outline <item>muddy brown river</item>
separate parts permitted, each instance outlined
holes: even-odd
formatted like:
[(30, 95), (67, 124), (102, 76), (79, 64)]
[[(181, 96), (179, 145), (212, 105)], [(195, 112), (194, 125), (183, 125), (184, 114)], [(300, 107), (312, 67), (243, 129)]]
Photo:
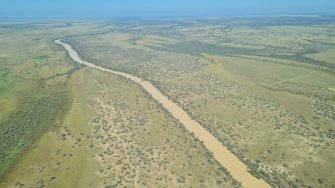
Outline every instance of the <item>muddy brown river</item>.
[(264, 181), (253, 176), (249, 173), (246, 165), (241, 161), (231, 152), (217, 139), (197, 122), (190, 117), (184, 110), (175, 103), (169, 99), (164, 95), (155, 87), (149, 82), (142, 79), (142, 78), (129, 74), (112, 70), (98, 66), (94, 64), (87, 62), (81, 59), (75, 50), (68, 44), (64, 43), (59, 39), (54, 42), (61, 45), (67, 50), (67, 51), (72, 59), (77, 62), (91, 68), (105, 72), (111, 73), (117, 75), (127, 78), (140, 85), (156, 100), (162, 104), (164, 108), (172, 114), (174, 118), (178, 119), (185, 127), (189, 131), (193, 133), (200, 141), (203, 141), (203, 143), (208, 150), (213, 153), (214, 158), (224, 167), (228, 170), (233, 177), (235, 179), (241, 183), (243, 187), (248, 188), (267, 188), (272, 187)]

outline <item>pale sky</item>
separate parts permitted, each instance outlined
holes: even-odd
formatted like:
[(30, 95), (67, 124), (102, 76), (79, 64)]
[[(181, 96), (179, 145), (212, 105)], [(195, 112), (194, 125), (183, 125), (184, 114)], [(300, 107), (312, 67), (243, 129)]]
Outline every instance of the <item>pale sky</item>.
[(335, 14), (335, 0), (0, 0), (0, 18), (98, 18), (138, 16), (223, 16), (256, 15), (292, 14)]

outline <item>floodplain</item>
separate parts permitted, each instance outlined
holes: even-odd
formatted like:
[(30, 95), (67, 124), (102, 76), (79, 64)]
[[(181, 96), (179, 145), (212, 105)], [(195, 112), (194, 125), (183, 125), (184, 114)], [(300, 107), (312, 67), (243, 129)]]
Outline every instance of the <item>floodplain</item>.
[(335, 186), (335, 88), (335, 65), (334, 61), (335, 41), (335, 18), (329, 17), (282, 16), (284, 17), (189, 19), (151, 20), (61, 21), (1, 22), (0, 27), (0, 139), (0, 187), (181, 187), (237, 187), (241, 185), (214, 157), (200, 140), (191, 133), (157, 101), (138, 85), (130, 80), (86, 67), (75, 62), (60, 45), (55, 44), (54, 40), (59, 39), (71, 45), (82, 59), (101, 67), (130, 74), (149, 81), (161, 92), (185, 111), (190, 117), (201, 125), (245, 164), (250, 174), (263, 180), (273, 187), (331, 187)]

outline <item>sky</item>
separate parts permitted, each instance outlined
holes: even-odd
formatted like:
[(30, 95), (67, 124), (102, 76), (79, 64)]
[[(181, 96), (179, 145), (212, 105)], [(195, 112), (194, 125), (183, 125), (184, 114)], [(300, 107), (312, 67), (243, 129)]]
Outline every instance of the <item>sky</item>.
[(121, 17), (151, 17), (174, 16), (234, 16), (257, 15), (299, 14), (335, 14), (335, 0), (0, 0), (0, 18), (98, 18)]

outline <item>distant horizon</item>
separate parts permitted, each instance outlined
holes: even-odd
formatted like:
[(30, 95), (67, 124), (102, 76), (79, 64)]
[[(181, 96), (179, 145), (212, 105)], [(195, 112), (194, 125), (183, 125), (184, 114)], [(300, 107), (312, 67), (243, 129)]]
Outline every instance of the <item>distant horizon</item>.
[(324, 14), (310, 13), (292, 14), (288, 13), (286, 14), (256, 14), (234, 15), (203, 15), (201, 16), (197, 15), (179, 16), (175, 16), (169, 15), (163, 16), (122, 16), (92, 17), (39, 17), (0, 17), (0, 20), (94, 20), (101, 19), (99, 20), (120, 19), (151, 19), (153, 20), (158, 19), (156, 20), (163, 19), (208, 19), (241, 18), (250, 18), (283, 17), (304, 17), (308, 18), (327, 17), (335, 17), (335, 13), (333, 14)]
[(335, 1), (327, 0), (314, 1), (310, 0), (297, 0), (293, 1), (287, 0), (255, 0), (247, 2), (243, 0), (230, 1), (224, 0), (213, 0), (209, 2), (198, 0), (174, 0), (159, 2), (152, 0), (144, 0), (140, 1), (132, 0), (126, 0), (119, 2), (104, 0), (99, 1), (81, 0), (76, 0), (68, 1), (64, 0), (54, 1), (32, 0), (29, 1), (19, 0), (6, 1), (0, 2), (0, 19), (97, 19), (120, 18), (137, 18), (187, 17), (211, 17), (268, 16), (293, 15), (335, 15)]

